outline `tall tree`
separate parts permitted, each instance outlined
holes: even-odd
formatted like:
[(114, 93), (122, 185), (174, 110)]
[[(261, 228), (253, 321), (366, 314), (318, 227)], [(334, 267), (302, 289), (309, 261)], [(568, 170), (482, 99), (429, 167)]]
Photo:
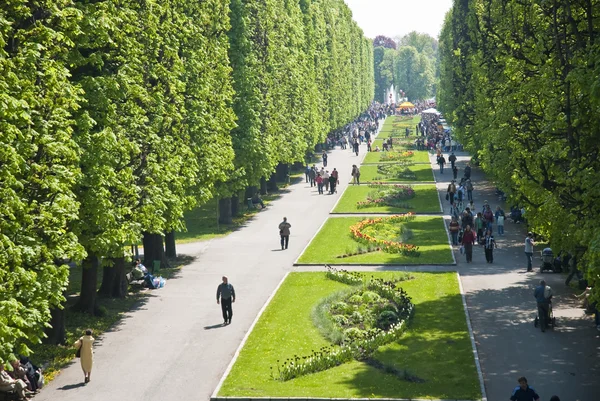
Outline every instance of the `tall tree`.
[(68, 38), (78, 30), (78, 22), (81, 16), (69, 0), (38, 1), (33, 8), (28, 0), (0, 3), (0, 132), (0, 266), (0, 358), (5, 360), (16, 354), (29, 354), (28, 342), (36, 343), (41, 340), (52, 309), (60, 307), (68, 279), (67, 259), (82, 257), (83, 252), (75, 235), (68, 230), (68, 224), (77, 218), (78, 203), (72, 188), (79, 174), (79, 150), (72, 138), (73, 113), (79, 106), (81, 92), (70, 80), (68, 69), (68, 53), (73, 44)]

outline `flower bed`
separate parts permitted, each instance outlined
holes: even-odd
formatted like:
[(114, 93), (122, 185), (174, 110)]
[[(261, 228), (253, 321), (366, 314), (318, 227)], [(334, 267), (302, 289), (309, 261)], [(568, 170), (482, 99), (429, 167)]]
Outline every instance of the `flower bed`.
[(384, 218), (366, 219), (355, 224), (350, 227), (351, 236), (355, 240), (366, 245), (375, 245), (381, 247), (381, 250), (388, 253), (399, 253), (406, 256), (416, 257), (420, 256), (419, 247), (414, 245), (392, 240), (377, 238), (373, 234), (365, 232), (367, 227), (374, 231), (378, 231), (378, 227), (390, 224), (401, 224), (400, 228), (402, 234), (403, 224), (413, 220), (415, 216), (411, 213), (407, 214), (399, 215)]
[(397, 288), (396, 283), (413, 277), (407, 276), (397, 280), (386, 281), (372, 277), (366, 282), (363, 274), (346, 272), (328, 268), (327, 278), (351, 284), (366, 283), (350, 292), (341, 292), (342, 297), (335, 303), (325, 301), (317, 308), (323, 316), (333, 322), (333, 330), (342, 332), (340, 344), (322, 347), (308, 356), (295, 356), (282, 362), (278, 360), (277, 373), (272, 378), (283, 381), (287, 381), (301, 376), (326, 370), (354, 360), (363, 361), (371, 357), (378, 348), (399, 339), (405, 328), (407, 320), (412, 316), (414, 308), (410, 298), (402, 288)]
[[(389, 164), (382, 164), (377, 166), (377, 173), (382, 174), (388, 178), (394, 178), (406, 180), (416, 180), (417, 178), (416, 174), (408, 167), (413, 165), (413, 163), (407, 162), (399, 162), (401, 163)], [(379, 177), (375, 177), (376, 179)]]
[(402, 201), (411, 200), (417, 195), (412, 187), (404, 185), (386, 185), (380, 182), (368, 184), (369, 188), (373, 188), (377, 189), (368, 194), (366, 201), (358, 201), (356, 204), (359, 209), (375, 205), (384, 205), (407, 209), (412, 209), (412, 206)]
[(394, 152), (383, 152), (380, 157), (380, 161), (383, 162), (397, 161), (402, 160), (413, 157), (415, 153), (412, 151), (405, 151), (400, 153)]

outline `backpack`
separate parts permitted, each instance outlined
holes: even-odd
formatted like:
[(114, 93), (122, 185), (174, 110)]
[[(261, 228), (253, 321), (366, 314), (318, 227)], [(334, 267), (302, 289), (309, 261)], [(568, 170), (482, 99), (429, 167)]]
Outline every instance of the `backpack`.
[(461, 201), (462, 201), (463, 197), (463, 190), (459, 188), (457, 195), (458, 196), (458, 200)]
[(470, 180), (469, 180), (466, 185), (466, 187), (468, 191), (472, 191), (473, 190), (473, 186)]

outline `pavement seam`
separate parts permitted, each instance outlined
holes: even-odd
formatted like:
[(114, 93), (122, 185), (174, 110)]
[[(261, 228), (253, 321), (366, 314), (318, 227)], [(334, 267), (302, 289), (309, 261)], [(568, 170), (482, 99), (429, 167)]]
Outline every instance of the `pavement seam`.
[(240, 354), (240, 353), (258, 321), (275, 295), (278, 291), (281, 286), (288, 276), (290, 272), (287, 272), (270, 295), (258, 313), (235, 352), (233, 357), (226, 369), (217, 386), (211, 396), (211, 400), (217, 398), (218, 393)]
[(460, 291), (467, 324), (472, 347), (473, 351), (473, 354), (480, 384), (480, 388), (482, 397), (481, 400), (483, 401), (487, 401), (487, 397), (486, 393), (484, 380), (476, 344), (470, 318), (465, 295), (461, 280), (460, 272), (456, 272)]

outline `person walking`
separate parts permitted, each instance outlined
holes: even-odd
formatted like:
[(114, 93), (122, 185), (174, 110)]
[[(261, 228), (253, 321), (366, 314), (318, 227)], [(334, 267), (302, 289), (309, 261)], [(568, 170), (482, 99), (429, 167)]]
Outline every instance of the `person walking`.
[(353, 178), (352, 182), (354, 186), (355, 184), (360, 185), (360, 172), (359, 167), (356, 166), (358, 165), (353, 165), (351, 174)]
[(437, 163), (439, 166), (440, 175), (441, 174), (443, 174), (444, 170), (444, 166), (446, 162), (446, 161), (443, 155), (441, 154), (440, 154), (437, 159)]
[(449, 224), (449, 230), (451, 235), (452, 241), (452, 245), (458, 245), (458, 235), (460, 230), (460, 226), (458, 222), (456, 217), (453, 216), (450, 223)]
[(469, 179), (467, 179), (465, 183), (465, 185), (467, 193), (467, 199), (472, 202), (473, 200), (473, 190), (474, 188), (471, 180)]
[(318, 194), (323, 194), (323, 179), (321, 176), (321, 174), (317, 174), (315, 181), (316, 181), (317, 186), (318, 190)]
[(323, 184), (326, 191), (329, 192), (329, 178), (330, 176), (328, 170), (326, 170), (322, 176), (323, 180)]
[(232, 316), (232, 303), (234, 303), (236, 298), (235, 291), (233, 285), (228, 282), (228, 277), (223, 275), (222, 279), (222, 283), (218, 286), (216, 295), (217, 303), (221, 305), (223, 320), (224, 318), (224, 325), (231, 324)]
[(547, 325), (547, 320), (549, 313), (549, 308), (550, 300), (552, 293), (550, 287), (547, 287), (545, 280), (541, 280), (539, 284), (535, 289), (533, 294), (535, 298), (537, 303), (538, 315), (540, 327), (542, 332), (545, 332)]
[(471, 263), (472, 259), (473, 245), (475, 241), (475, 235), (473, 231), (471, 230), (471, 226), (467, 225), (463, 234), (462, 243), (466, 257), (466, 259), (467, 263)]
[(456, 191), (456, 187), (455, 182), (453, 179), (448, 186), (447, 189), (447, 194), (446, 198), (450, 203), (452, 205), (454, 204), (454, 200)]
[(503, 236), (504, 234), (504, 230), (505, 214), (503, 210), (498, 206), (495, 214), (498, 234), (499, 236)]
[(510, 398), (511, 401), (539, 401), (540, 397), (532, 387), (528, 386), (527, 379), (524, 377), (520, 377), (518, 380), (519, 386), (515, 387)]
[(339, 172), (334, 168), (330, 176), (330, 190), (331, 194), (336, 193), (337, 193), (337, 186), (339, 183)]
[(309, 182), (310, 168), (308, 164), (307, 163), (305, 170), (305, 175), (306, 183), (308, 183)]
[(315, 169), (315, 166), (314, 166), (310, 169), (309, 174), (309, 179), (311, 188), (316, 185), (316, 183), (315, 181), (317, 173)]
[[(288, 248), (290, 232), (291, 224), (288, 222), (286, 217), (284, 217), (282, 222), (278, 225), (279, 229), (281, 246), (282, 250), (286, 249)], [(322, 186), (321, 188), (321, 194), (322, 192)]]
[(533, 250), (535, 243), (533, 239), (533, 234), (529, 231), (525, 240), (525, 247), (524, 251), (527, 258), (527, 272), (529, 272), (533, 271), (532, 265), (533, 257)]
[(80, 357), (80, 362), (82, 370), (84, 374), (84, 383), (89, 383), (91, 379), (91, 373), (93, 365), (93, 343), (95, 339), (92, 336), (92, 329), (87, 329), (84, 336), (80, 337), (75, 343), (75, 347), (79, 349)]
[(327, 162), (328, 156), (326, 152), (324, 151), (322, 155), (323, 167), (327, 167)]
[(496, 246), (496, 243), (491, 229), (487, 229), (484, 239), (484, 248), (486, 260), (487, 263), (493, 263), (493, 251)]

